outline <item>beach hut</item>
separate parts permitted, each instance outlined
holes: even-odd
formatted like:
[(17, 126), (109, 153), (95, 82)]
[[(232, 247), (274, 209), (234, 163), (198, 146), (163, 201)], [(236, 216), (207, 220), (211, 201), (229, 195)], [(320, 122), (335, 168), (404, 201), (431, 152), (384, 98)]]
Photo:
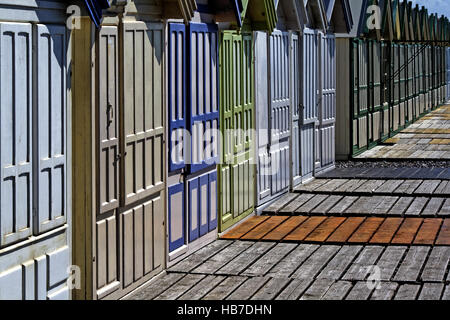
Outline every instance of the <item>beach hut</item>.
[(169, 20), (168, 27), (168, 80), (167, 84), (168, 110), (169, 151), (168, 166), (168, 266), (172, 265), (189, 254), (217, 238), (218, 214), (218, 182), (217, 165), (219, 161), (220, 144), (219, 119), (219, 23), (241, 25), (239, 6), (236, 1), (199, 1), (194, 16), (187, 24), (183, 21)]
[(176, 19), (185, 23), (192, 19), (197, 8), (196, 2), (191, 0), (149, 2), (145, 0), (116, 1), (109, 9), (94, 7), (102, 1), (91, 2), (90, 18), (82, 16), (73, 32), (72, 68), (73, 122), (73, 221), (73, 263), (80, 267), (80, 286), (73, 291), (75, 299), (114, 299), (122, 297), (158, 274), (167, 267), (167, 172), (168, 168), (167, 139), (167, 70), (168, 64), (167, 19)]
[(224, 231), (253, 212), (255, 207), (255, 187), (256, 183), (255, 170), (254, 138), (255, 107), (253, 31), (258, 30), (272, 32), (276, 25), (277, 20), (275, 4), (272, 0), (239, 0), (240, 10), (240, 25), (235, 23), (221, 28), (219, 44), (220, 78), (220, 130), (222, 138), (219, 172), (219, 232)]
[(72, 135), (71, 131), (72, 117), (72, 98), (70, 88), (70, 80), (72, 21), (66, 13), (72, 8), (85, 9), (83, 1), (26, 1), (1, 1), (0, 6), (0, 151), (1, 172), (0, 177), (0, 300), (40, 300), (71, 299), (71, 291), (67, 281), (71, 273), (69, 269), (72, 264), (72, 202), (71, 191)]
[(300, 99), (300, 77), (301, 73), (300, 44), (303, 27), (307, 20), (306, 11), (302, 1), (286, 0), (279, 0), (276, 5), (278, 19), (276, 27), (271, 34), (265, 31), (258, 31), (254, 32), (255, 62), (255, 117), (257, 164), (257, 186), (256, 190), (257, 198), (257, 206), (260, 207), (284, 192), (288, 191), (292, 181), (296, 181), (301, 177), (300, 173), (299, 114), (301, 104)]

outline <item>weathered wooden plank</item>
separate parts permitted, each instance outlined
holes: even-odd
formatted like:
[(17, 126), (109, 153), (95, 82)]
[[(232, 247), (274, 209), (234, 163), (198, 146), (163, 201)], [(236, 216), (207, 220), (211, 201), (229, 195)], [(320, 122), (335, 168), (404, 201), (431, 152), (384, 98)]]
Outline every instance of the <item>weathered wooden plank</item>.
[(380, 280), (385, 281), (390, 281), (395, 271), (406, 251), (408, 247), (402, 246), (388, 246), (377, 263), (377, 265), (380, 269)]
[(347, 214), (372, 214), (372, 211), (384, 200), (384, 196), (362, 196), (350, 207), (344, 212)]
[(442, 293), (444, 289), (444, 284), (440, 283), (424, 283), (421, 290), (418, 300), (440, 300)]
[(398, 269), (397, 273), (394, 277), (394, 281), (417, 281), (421, 269), (428, 255), (430, 248), (422, 246), (413, 246), (415, 247), (410, 247), (408, 251), (406, 256)]
[(307, 214), (312, 210), (319, 205), (329, 197), (328, 195), (327, 195), (320, 194), (316, 195), (307, 202), (301, 206), (297, 209), (295, 211), (296, 214)]
[(333, 179), (328, 182), (324, 184), (318, 188), (313, 191), (318, 192), (332, 192), (337, 188), (341, 186), (345, 183), (348, 182), (348, 179)]
[(152, 300), (156, 297), (161, 294), (177, 282), (187, 275), (186, 274), (176, 273), (170, 273), (163, 276), (154, 281), (151, 282), (129, 297), (130, 300)]
[(404, 180), (388, 180), (375, 190), (375, 193), (391, 193), (395, 190), (402, 184), (404, 183)]
[(341, 214), (348, 208), (356, 201), (358, 200), (358, 197), (352, 196), (346, 196), (338, 202), (334, 207), (330, 209), (328, 213), (331, 214)]
[(206, 276), (195, 274), (187, 274), (186, 276), (166, 290), (155, 298), (155, 300), (175, 300), (185, 293), (185, 292), (189, 290), (195, 285), (202, 280)]
[(325, 295), (329, 288), (333, 285), (334, 281), (335, 280), (329, 279), (316, 279), (303, 295), (301, 296), (300, 300), (319, 300)]
[(443, 198), (431, 198), (424, 210), (423, 209), (422, 216), (435, 216), (439, 211), (445, 199)]
[(394, 300), (415, 300), (417, 296), (421, 286), (416, 284), (404, 284), (399, 287), (399, 288), (394, 298)]
[(337, 202), (341, 200), (344, 197), (342, 196), (332, 195), (330, 196), (310, 212), (312, 214), (326, 214), (328, 211), (329, 210), (335, 206)]
[(312, 194), (302, 194), (299, 196), (286, 206), (281, 209), (280, 208), (279, 214), (291, 214), (295, 212), (295, 210), (311, 199), (314, 195)]
[(435, 243), (437, 245), (450, 245), (450, 219), (444, 219), (444, 221), (441, 227), (439, 234)]
[(410, 216), (419, 216), (423, 210), (423, 209), (429, 200), (429, 198), (425, 197), (418, 197), (414, 199), (414, 200), (407, 210), (406, 209), (405, 215)]
[(328, 218), (325, 217), (310, 217), (298, 227), (287, 236), (283, 240), (290, 241), (302, 241), (318, 226), (324, 221)]
[(300, 297), (306, 290), (314, 280), (314, 279), (309, 278), (311, 279), (292, 279), (292, 280), (288, 285), (275, 299), (276, 300), (298, 300)]
[(228, 277), (201, 299), (204, 300), (223, 300), (226, 298), (235, 290), (247, 280), (247, 278), (246, 277), (234, 276), (230, 276), (232, 277)]
[(249, 276), (263, 276), (266, 274), (276, 265), (287, 255), (293, 250), (297, 247), (297, 244), (287, 243), (279, 243), (255, 262), (242, 273), (242, 275)]
[(393, 297), (398, 287), (398, 283), (392, 282), (380, 282), (378, 287), (374, 290), (370, 298), (370, 300), (384, 300), (382, 301), (388, 300), (392, 300)]
[(272, 300), (276, 298), (288, 284), (291, 280), (292, 279), (286, 278), (272, 278), (259, 290), (255, 294), (251, 299), (252, 300), (259, 300), (263, 301)]
[(366, 243), (370, 240), (372, 236), (383, 222), (386, 218), (368, 217), (353, 234), (348, 241), (350, 243)]
[(413, 243), (416, 244), (428, 244), (432, 245), (435, 241), (441, 225), (443, 221), (443, 219), (435, 218), (428, 218), (423, 220), (423, 222), (417, 233)]
[(372, 213), (378, 215), (384, 215), (388, 213), (391, 208), (392, 208), (399, 198), (400, 197), (385, 196), (381, 202), (373, 209), (372, 208)]
[(346, 218), (342, 217), (329, 217), (309, 234), (305, 239), (305, 241), (316, 242), (322, 242), (326, 240), (336, 229), (336, 228), (344, 222)]
[(392, 193), (399, 194), (409, 194), (407, 195), (413, 194), (413, 193), (419, 186), (422, 182), (422, 180), (406, 180)]
[(333, 283), (326, 293), (322, 296), (322, 300), (343, 300), (347, 294), (351, 289), (353, 286), (351, 282), (347, 281), (338, 281), (334, 283)]
[[(214, 273), (222, 275), (238, 275), (254, 262), (258, 259), (273, 247), (276, 243), (264, 242), (257, 242), (247, 249), (240, 254), (221, 268)], [(204, 273), (208, 273), (207, 271)]]
[(449, 216), (450, 214), (450, 198), (448, 198), (444, 203), (441, 209), (438, 213), (439, 216)]
[(433, 194), (436, 189), (439, 185), (441, 181), (439, 180), (425, 180), (414, 192), (414, 194), (424, 194), (429, 195)]
[(278, 199), (269, 206), (263, 210), (266, 213), (271, 213), (273, 214), (277, 213), (283, 208), (290, 203), (300, 195), (293, 193), (287, 193), (289, 194), (284, 195), (279, 199)]
[(317, 277), (319, 279), (324, 278), (336, 280), (340, 279), (342, 275), (347, 269), (350, 264), (351, 264), (362, 249), (362, 246), (343, 246), (339, 251), (333, 258), (326, 266)]
[(269, 278), (261, 277), (252, 277), (254, 278), (250, 278), (246, 281), (230, 295), (225, 299), (227, 300), (248, 300), (263, 286), (269, 281)]
[(363, 281), (358, 281), (353, 287), (346, 297), (346, 300), (368, 300), (374, 288), (371, 288), (373, 287), (369, 285), (369, 282)]
[(201, 249), (197, 251), (185, 259), (181, 261), (175, 265), (169, 268), (168, 271), (173, 272), (189, 272), (225, 248), (233, 243), (233, 241), (225, 240), (219, 240), (213, 242)]
[(369, 180), (361, 179), (352, 179), (340, 186), (333, 191), (337, 192), (352, 192), (368, 181)]
[(307, 244), (302, 244), (297, 247), (270, 270), (267, 276), (275, 278), (284, 277), (290, 277), (300, 266), (305, 261), (320, 247), (319, 245)]
[(214, 273), (233, 259), (248, 248), (254, 244), (251, 242), (237, 241), (239, 242), (235, 242), (221, 251), (220, 253), (213, 256), (203, 263), (190, 272), (197, 273), (212, 274)]
[(434, 247), (430, 254), (420, 277), (422, 281), (436, 282), (440, 282), (444, 281), (445, 275), (450, 258), (450, 247)]
[(334, 256), (340, 248), (339, 246), (331, 245), (323, 245), (316, 251), (296, 270), (292, 276), (294, 278), (298, 278), (302, 279), (307, 278), (312, 278), (316, 276), (326, 265)]
[(379, 246), (366, 246), (361, 252), (356, 259), (349, 268), (345, 275), (343, 276), (342, 280), (349, 280), (353, 281), (358, 280), (365, 280), (370, 272), (370, 267), (374, 265), (378, 259), (378, 258), (383, 252), (384, 248)]
[(205, 277), (188, 291), (178, 298), (180, 300), (199, 300), (207, 294), (222, 282), (226, 277), (220, 276), (209, 275)]
[(309, 192), (313, 191), (326, 183), (330, 181), (330, 179), (316, 179), (310, 182), (299, 186), (294, 189), (296, 191), (304, 191)]
[(372, 237), (369, 242), (372, 244), (389, 244), (393, 237), (396, 232), (402, 223), (403, 222), (403, 218), (386, 218), (384, 221)]
[(277, 227), (262, 238), (262, 240), (273, 241), (279, 241), (281, 240), (296, 228), (308, 218), (304, 216), (294, 216), (285, 221)]
[(450, 301), (450, 285), (446, 285), (442, 298), (442, 300), (448, 301), (449, 299)]
[(241, 239), (246, 240), (259, 240), (286, 220), (289, 218), (286, 216), (272, 216), (256, 227), (243, 236), (242, 235)]
[(346, 242), (354, 232), (362, 223), (365, 219), (364, 217), (349, 217), (330, 235), (326, 241), (328, 243), (337, 243)]
[(270, 218), (267, 216), (253, 216), (243, 222), (236, 227), (235, 227), (224, 235), (221, 236), (221, 239), (239, 239), (244, 235), (265, 221)]
[(400, 198), (390, 210), (389, 209), (388, 215), (403, 215), (414, 199), (413, 197), (400, 197)]
[(444, 194), (449, 194), (450, 192), (450, 181), (445, 180), (444, 179), (436, 189), (434, 193), (435, 194), (441, 195)]
[(423, 218), (405, 218), (403, 224), (402, 224), (397, 232), (391, 242), (393, 244), (411, 244), (415, 237), (418, 230), (423, 222)]
[(385, 183), (385, 180), (368, 180), (368, 181), (352, 192), (365, 193), (372, 193), (377, 189), (383, 184)]

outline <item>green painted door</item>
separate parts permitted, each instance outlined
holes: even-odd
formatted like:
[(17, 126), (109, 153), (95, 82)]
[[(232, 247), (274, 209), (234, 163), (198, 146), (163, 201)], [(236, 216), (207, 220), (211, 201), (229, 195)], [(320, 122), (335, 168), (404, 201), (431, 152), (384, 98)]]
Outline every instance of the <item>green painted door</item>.
[(255, 167), (253, 157), (253, 137), (254, 119), (253, 79), (254, 73), (252, 47), (252, 33), (240, 33), (233, 31), (223, 31), (221, 35), (220, 49), (220, 128), (222, 135), (222, 142), (221, 163), (219, 167), (220, 200), (219, 204), (220, 212), (220, 221), (219, 228), (222, 232), (254, 211)]

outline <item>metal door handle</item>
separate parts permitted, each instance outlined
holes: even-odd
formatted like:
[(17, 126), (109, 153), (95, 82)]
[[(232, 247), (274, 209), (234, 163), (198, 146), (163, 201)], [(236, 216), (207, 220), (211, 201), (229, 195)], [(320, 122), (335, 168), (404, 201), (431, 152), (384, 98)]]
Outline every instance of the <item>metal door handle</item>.
[(108, 123), (109, 124), (111, 123), (114, 116), (114, 111), (113, 107), (111, 103), (108, 103), (107, 109)]

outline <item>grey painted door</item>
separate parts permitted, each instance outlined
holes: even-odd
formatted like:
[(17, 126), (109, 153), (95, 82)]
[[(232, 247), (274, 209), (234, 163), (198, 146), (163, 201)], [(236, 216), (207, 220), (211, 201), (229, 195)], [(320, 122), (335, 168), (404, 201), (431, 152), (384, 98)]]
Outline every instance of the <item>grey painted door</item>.
[(289, 32), (282, 32), (277, 30), (272, 33), (269, 39), (270, 81), (270, 112), (269, 116), (270, 126), (270, 156), (271, 168), (270, 172), (271, 176), (271, 196), (281, 193), (289, 187), (290, 169), (289, 161), (290, 149), (290, 111), (291, 107), (290, 74), (290, 41)]
[(335, 133), (336, 111), (336, 43), (335, 36), (330, 34), (321, 34), (321, 44), (320, 49), (321, 53), (320, 70), (321, 79), (320, 84), (321, 99), (319, 105), (319, 116), (320, 120), (319, 135), (320, 146), (317, 148), (320, 153), (320, 165), (322, 169), (332, 166), (334, 164), (335, 156)]
[[(96, 225), (94, 239), (95, 258), (94, 265), (96, 296), (99, 300), (106, 297), (119, 297), (146, 281), (162, 269), (165, 261), (164, 190), (164, 165), (163, 86), (163, 25), (159, 23), (124, 22), (121, 29), (114, 26), (102, 26), (97, 37), (97, 76), (98, 82), (97, 93), (97, 166), (98, 170), (97, 181), (98, 191)], [(124, 68), (118, 71), (121, 64)]]
[(291, 148), (291, 186), (294, 187), (301, 183), (302, 171), (301, 173), (300, 142), (301, 111), (302, 102), (300, 94), (301, 90), (300, 84), (301, 70), (301, 64), (299, 53), (300, 46), (298, 33), (291, 33), (291, 39), (290, 74), (291, 81), (290, 85), (291, 89)]
[(119, 56), (119, 47), (118, 28), (114, 26), (105, 26), (100, 29), (97, 39), (98, 43), (97, 49), (98, 65), (97, 77), (98, 81), (98, 126), (97, 131), (98, 141), (98, 174), (97, 178), (98, 194), (98, 206), (96, 218), (96, 263), (95, 267), (97, 296), (101, 298), (111, 292), (118, 289), (120, 284), (119, 275), (119, 236), (117, 232), (118, 222), (117, 210), (119, 206), (119, 167), (120, 163), (119, 152), (119, 72), (118, 68)]
[(264, 32), (257, 32), (255, 37), (256, 77), (256, 85), (257, 91), (256, 95), (258, 148), (258, 205), (261, 205), (288, 189), (290, 176), (290, 141), (291, 91), (290, 56), (291, 46), (289, 33), (276, 30), (269, 36)]
[(301, 160), (301, 171), (302, 179), (307, 179), (313, 177), (316, 159), (314, 146), (316, 141), (316, 126), (318, 119), (318, 59), (318, 31), (304, 28), (301, 53), (302, 57), (303, 76), (302, 83), (302, 121), (300, 130)]
[[(67, 116), (70, 112), (67, 101), (67, 66), (71, 64), (68, 55), (67, 30), (63, 24), (44, 25), (35, 20), (35, 23), (0, 22), (0, 188), (0, 300), (33, 299), (70, 299), (70, 293), (66, 283), (67, 269), (71, 263), (71, 251), (69, 239), (71, 234), (69, 197), (70, 175), (66, 167), (70, 140)], [(11, 8), (11, 12), (19, 12), (17, 8)], [(3, 14), (5, 10), (3, 6), (0, 10)], [(21, 21), (28, 19), (21, 16)], [(60, 8), (56, 4), (55, 11)]]
[(447, 90), (446, 96), (447, 94), (447, 99), (450, 99), (450, 48), (446, 48), (446, 68), (447, 72), (446, 73)]

